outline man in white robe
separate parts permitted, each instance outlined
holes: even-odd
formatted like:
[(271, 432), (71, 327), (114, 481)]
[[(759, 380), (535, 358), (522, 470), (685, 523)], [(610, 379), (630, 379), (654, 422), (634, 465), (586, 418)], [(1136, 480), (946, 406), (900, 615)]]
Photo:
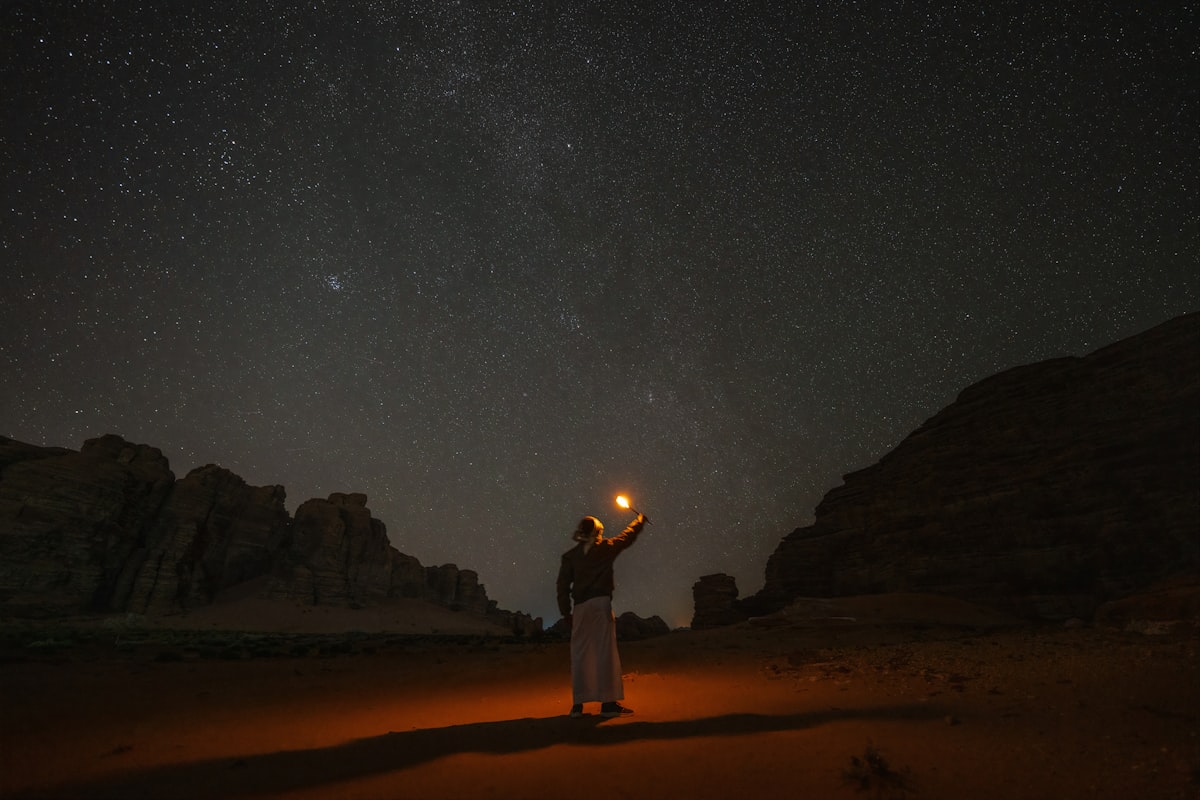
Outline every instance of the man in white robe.
[(619, 704), (624, 698), (614, 616), (610, 605), (614, 586), (613, 563), (618, 555), (635, 542), (648, 518), (639, 514), (621, 534), (610, 539), (603, 538), (603, 524), (595, 517), (583, 517), (572, 537), (577, 545), (563, 554), (556, 584), (559, 609), (571, 628), (571, 655), (573, 704), (570, 711), (572, 717), (582, 717), (584, 703), (601, 702), (601, 716), (612, 717), (631, 715), (633, 711)]

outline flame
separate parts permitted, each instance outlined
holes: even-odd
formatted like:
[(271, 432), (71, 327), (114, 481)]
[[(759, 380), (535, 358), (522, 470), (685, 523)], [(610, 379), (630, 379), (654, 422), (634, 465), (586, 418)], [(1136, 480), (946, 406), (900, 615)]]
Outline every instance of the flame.
[(630, 508), (630, 504), (628, 499), (623, 495), (618, 495), (616, 498), (616, 502), (619, 507), (626, 509)]

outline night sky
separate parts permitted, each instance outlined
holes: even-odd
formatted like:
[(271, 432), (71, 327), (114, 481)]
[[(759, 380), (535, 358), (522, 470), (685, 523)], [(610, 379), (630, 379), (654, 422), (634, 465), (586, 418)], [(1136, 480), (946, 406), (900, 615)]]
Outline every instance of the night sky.
[(734, 574), (743, 596), (761, 588), (767, 556), (845, 474), (875, 462), (971, 383), (1012, 366), (1094, 350), (1200, 306), (1196, 12), (1195, 4), (1065, 3), (786, 3), (450, 2), (0, 2), (1, 206), (0, 433), (30, 443), (74, 448), (104, 432), (161, 448), (177, 475), (216, 462), (255, 485), (284, 484), (290, 511), (307, 498), (362, 491), (398, 549), (427, 563), (474, 569), (500, 607), (555, 619), (554, 576), (579, 516), (597, 514), (613, 535), (631, 518), (611, 500), (622, 490), (653, 520), (640, 542), (618, 560), (614, 609), (688, 624), (693, 581), (713, 571)]

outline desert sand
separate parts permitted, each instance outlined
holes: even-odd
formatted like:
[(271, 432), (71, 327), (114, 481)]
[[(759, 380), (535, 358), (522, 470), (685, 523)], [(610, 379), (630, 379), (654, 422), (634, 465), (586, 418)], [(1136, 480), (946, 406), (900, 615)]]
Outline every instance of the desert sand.
[(518, 641), (479, 621), (427, 606), (340, 612), (242, 606), (178, 619), (6, 627), (0, 657), (0, 796), (7, 798), (754, 798), (1200, 798), (1200, 684), (1194, 627), (1145, 633), (1060, 625), (1031, 627), (970, 606), (918, 595), (799, 602), (785, 614), (717, 630), (685, 631), (621, 646), (628, 718), (603, 719), (594, 705), (583, 719), (570, 719), (568, 644), (558, 640)]

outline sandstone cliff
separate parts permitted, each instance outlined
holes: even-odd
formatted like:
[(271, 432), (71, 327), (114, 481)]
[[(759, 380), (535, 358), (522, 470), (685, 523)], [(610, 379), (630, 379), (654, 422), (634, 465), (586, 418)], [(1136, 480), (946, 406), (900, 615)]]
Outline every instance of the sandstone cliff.
[(177, 481), (161, 451), (110, 435), (87, 441), (80, 451), (38, 447), (0, 437), (0, 614), (54, 617), (89, 611), (122, 611), (155, 616), (211, 603), (219, 594), (250, 585), (262, 596), (293, 599), (316, 605), (361, 606), (386, 598), (415, 598), (488, 617), (502, 626), (525, 634), (541, 626), (525, 614), (501, 610), (488, 597), (475, 572), (448, 564), (429, 568), (390, 545), (384, 524), (370, 515), (365, 494), (336, 494), (302, 503), (293, 519), (286, 510), (283, 486), (254, 487), (226, 469), (212, 465), (200, 467)]
[(796, 597), (826, 597), (893, 592), (932, 592), (959, 597), (1033, 618), (1090, 617), (1100, 603), (1144, 589), (1163, 578), (1200, 569), (1200, 314), (1189, 314), (1080, 358), (1063, 358), (1008, 370), (971, 386), (873, 466), (845, 476), (843, 485), (829, 492), (816, 509), (814, 524), (788, 534), (769, 558), (763, 591), (741, 601), (730, 598), (728, 583), (709, 575), (695, 587), (699, 627), (776, 611)]

